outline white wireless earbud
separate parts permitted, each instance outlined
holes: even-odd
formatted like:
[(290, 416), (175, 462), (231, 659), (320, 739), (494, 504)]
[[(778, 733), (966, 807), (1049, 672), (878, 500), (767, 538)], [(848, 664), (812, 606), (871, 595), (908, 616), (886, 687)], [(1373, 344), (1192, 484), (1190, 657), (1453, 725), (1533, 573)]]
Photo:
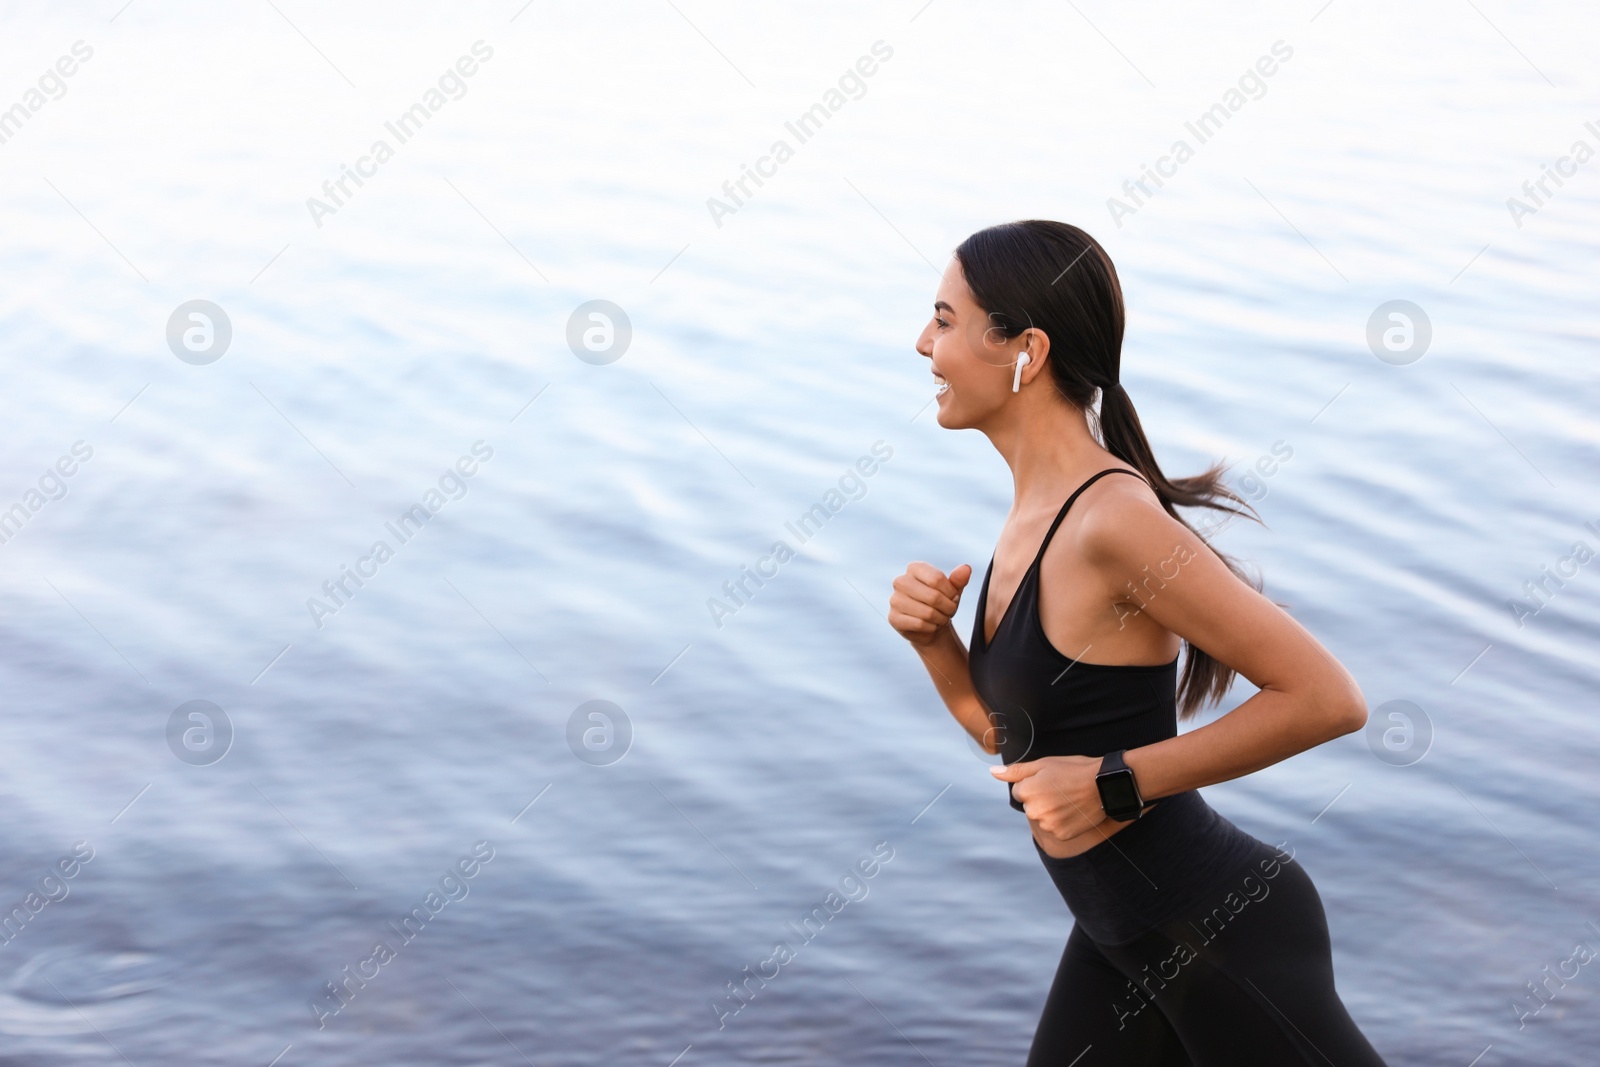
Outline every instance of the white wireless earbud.
[(1020, 388), (1020, 378), (1023, 368), (1031, 363), (1031, 358), (1027, 352), (1022, 352), (1019, 356), (1015, 364), (1015, 371), (1013, 385), (1013, 393), (1019, 392)]

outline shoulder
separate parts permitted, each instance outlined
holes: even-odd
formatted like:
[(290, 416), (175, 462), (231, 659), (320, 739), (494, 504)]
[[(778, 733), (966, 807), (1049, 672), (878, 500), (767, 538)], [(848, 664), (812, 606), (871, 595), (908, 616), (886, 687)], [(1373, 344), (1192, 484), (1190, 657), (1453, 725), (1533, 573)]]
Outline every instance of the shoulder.
[(1102, 477), (1084, 492), (1077, 505), (1082, 508), (1077, 536), (1081, 551), (1093, 562), (1115, 562), (1145, 557), (1159, 545), (1171, 550), (1173, 536), (1191, 532), (1166, 512), (1153, 489), (1143, 477), (1122, 474)]

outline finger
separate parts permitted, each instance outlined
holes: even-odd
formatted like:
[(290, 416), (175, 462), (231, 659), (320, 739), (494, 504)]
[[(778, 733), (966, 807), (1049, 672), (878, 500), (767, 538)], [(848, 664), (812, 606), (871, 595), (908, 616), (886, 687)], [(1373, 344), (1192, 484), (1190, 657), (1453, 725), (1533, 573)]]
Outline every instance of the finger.
[(953, 616), (959, 607), (957, 601), (945, 593), (934, 587), (912, 578), (907, 580), (903, 586), (898, 587), (897, 591), (904, 596), (929, 607), (941, 613), (946, 617)]
[(888, 619), (893, 628), (903, 633), (931, 633), (939, 628), (936, 624), (898, 610), (891, 609)]
[(950, 599), (947, 593), (943, 593), (937, 588), (908, 571), (892, 580), (892, 588), (896, 594), (915, 597), (925, 603), (933, 603), (936, 598), (942, 597)]
[(934, 603), (939, 596), (945, 596), (933, 586), (909, 571), (895, 578), (892, 583), (894, 594), (899, 596), (913, 598), (925, 603)]
[(1019, 761), (1003, 766), (991, 766), (991, 772), (995, 777), (1008, 782), (1019, 782), (1037, 773), (1039, 769), (1038, 761)]
[(959, 592), (964, 589), (972, 577), (973, 569), (969, 564), (961, 564), (950, 572), (949, 579)]
[(908, 565), (906, 573), (916, 578), (925, 584), (941, 592), (954, 601), (959, 601), (960, 589), (939, 569), (925, 562), (917, 561)]
[(934, 627), (943, 625), (949, 621), (949, 616), (927, 605), (908, 598), (903, 598), (891, 604), (891, 609), (899, 614), (925, 622)]

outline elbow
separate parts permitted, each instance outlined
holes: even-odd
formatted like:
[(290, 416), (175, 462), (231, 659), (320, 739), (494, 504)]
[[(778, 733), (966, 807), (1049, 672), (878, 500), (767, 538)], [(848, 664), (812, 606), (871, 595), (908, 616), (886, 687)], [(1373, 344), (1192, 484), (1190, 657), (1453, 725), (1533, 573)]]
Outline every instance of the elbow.
[(1002, 731), (994, 724), (987, 709), (979, 701), (975, 701), (956, 712), (956, 717), (972, 739), (974, 744), (987, 755), (999, 755), (1001, 747)]
[(1365, 727), (1368, 719), (1368, 711), (1365, 699), (1358, 688), (1352, 684), (1346, 691), (1340, 693), (1337, 699), (1330, 701), (1326, 714), (1331, 739), (1359, 731)]
[(1352, 704), (1340, 716), (1336, 736), (1341, 736), (1360, 731), (1366, 726), (1368, 719), (1368, 711), (1364, 702), (1359, 700)]
[(1307, 688), (1300, 696), (1298, 703), (1298, 716), (1303, 732), (1302, 736), (1308, 747), (1315, 747), (1363, 729), (1367, 725), (1368, 711), (1364, 695), (1351, 679), (1345, 678)]

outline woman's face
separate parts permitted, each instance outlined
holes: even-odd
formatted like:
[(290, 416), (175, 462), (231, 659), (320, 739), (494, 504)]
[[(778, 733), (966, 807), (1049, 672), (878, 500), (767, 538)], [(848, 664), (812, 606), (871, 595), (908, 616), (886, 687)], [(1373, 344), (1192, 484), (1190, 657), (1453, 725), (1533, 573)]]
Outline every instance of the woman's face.
[(930, 360), (937, 389), (938, 423), (947, 429), (979, 427), (1012, 396), (1011, 385), (1015, 361), (1024, 344), (1024, 336), (1006, 340), (998, 329), (991, 329), (988, 315), (975, 301), (964, 278), (959, 261), (952, 256), (936, 292), (933, 315), (919, 337), (915, 349)]

